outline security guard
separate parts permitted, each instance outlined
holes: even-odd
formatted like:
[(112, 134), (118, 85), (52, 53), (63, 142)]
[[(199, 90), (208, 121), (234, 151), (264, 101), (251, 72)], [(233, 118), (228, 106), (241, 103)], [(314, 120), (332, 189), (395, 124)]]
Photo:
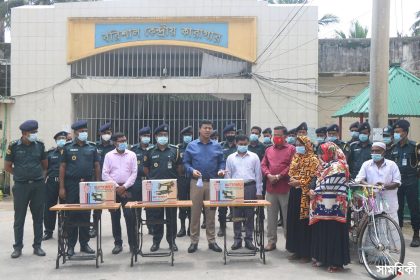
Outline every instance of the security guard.
[(286, 138), (286, 142), (291, 145), (295, 145), (296, 141), (296, 128), (294, 129), (288, 130), (286, 134), (287, 135)]
[[(59, 177), (60, 184), (59, 197), (69, 204), (76, 204), (80, 203), (79, 196), (79, 183), (85, 181), (100, 181), (101, 176), (100, 171), (100, 160), (95, 143), (87, 141), (88, 137), (87, 121), (81, 120), (74, 123), (71, 128), (74, 130), (75, 139), (64, 146), (63, 153), (61, 159)], [(74, 248), (79, 235), (80, 251), (89, 254), (93, 254), (96, 252), (88, 246), (89, 238), (89, 227), (74, 227), (68, 230), (68, 249), (67, 253), (70, 257), (74, 255)], [(69, 222), (89, 223), (90, 219), (90, 212), (87, 211), (69, 212)]]
[(308, 132), (308, 127), (306, 122), (302, 122), (296, 129), (296, 135), (299, 136), (307, 136)]
[(260, 142), (259, 139), (260, 138), (262, 129), (258, 126), (253, 126), (251, 129), (251, 133), (249, 137), (250, 143), (248, 147), (248, 150), (257, 154), (261, 162), (265, 154), (265, 149), (266, 149), (263, 143)]
[(351, 137), (350, 141), (347, 142), (348, 144), (349, 145), (354, 142), (359, 141), (359, 128), (360, 124), (358, 121), (353, 123), (349, 126), (350, 135)]
[[(142, 189), (142, 180), (146, 180), (146, 175), (144, 172), (144, 164), (146, 156), (148, 150), (153, 148), (155, 146), (151, 142), (151, 127), (145, 126), (138, 131), (139, 139), (139, 143), (132, 146), (131, 149), (136, 155), (137, 158), (138, 172), (134, 187)], [(153, 225), (147, 225), (149, 235), (150, 234), (153, 234)], [(146, 219), (152, 219), (149, 215), (149, 211), (146, 211)], [(142, 193), (140, 190), (140, 200), (142, 200)], [(139, 217), (141, 215), (141, 208), (136, 210), (140, 211)]]
[(218, 142), (219, 140), (219, 135), (217, 130), (213, 130), (210, 136), (210, 139), (215, 141)]
[(386, 145), (385, 158), (389, 160), (394, 160), (392, 156), (392, 151), (395, 145), (394, 141), (393, 136), (394, 131), (392, 126), (385, 126), (387, 127), (383, 128), (383, 141)]
[[(181, 160), (177, 146), (169, 145), (168, 140), (169, 132), (169, 128), (167, 124), (162, 124), (155, 129), (154, 134), (157, 143), (155, 147), (149, 150), (146, 156), (144, 166), (144, 170), (149, 179), (177, 179), (180, 173)], [(177, 232), (176, 214), (177, 208), (160, 208), (158, 209), (150, 209), (150, 211), (155, 212), (153, 215), (157, 220), (163, 220), (165, 215), (170, 224), (167, 227), (166, 238), (169, 245), (174, 251), (178, 250), (175, 240)], [(163, 224), (154, 224), (153, 244), (150, 250), (152, 252), (159, 250), (164, 230)], [(173, 240), (170, 239), (172, 234)]]
[(33, 251), (36, 256), (46, 256), (45, 252), (41, 248), (43, 224), (43, 211), (45, 199), (45, 186), (44, 182), (45, 172), (47, 168), (47, 161), (44, 144), (37, 139), (38, 126), (38, 122), (34, 120), (27, 120), (19, 126), (22, 134), (21, 139), (11, 142), (7, 150), (5, 160), (5, 171), (13, 175), (15, 184), (12, 190), (14, 202), (14, 237), (15, 239), (14, 250), (10, 257), (17, 258), (21, 256), (23, 245), (23, 236), (26, 213), (29, 204), (32, 216), (34, 235)]
[(420, 241), (419, 235), (420, 225), (419, 194), (418, 182), (420, 150), (420, 145), (417, 143), (408, 139), (410, 123), (405, 120), (398, 120), (394, 126), (394, 141), (396, 144), (392, 151), (392, 155), (399, 168), (401, 175), (401, 185), (398, 189), (398, 201), (399, 205), (398, 214), (400, 227), (403, 227), (403, 220), (405, 200), (406, 199), (410, 212), (411, 220), (411, 224), (414, 232), (413, 239), (410, 245), (412, 247), (420, 247)]
[(319, 146), (326, 142), (327, 134), (327, 127), (320, 127), (315, 130), (316, 136), (317, 137), (316, 140), (317, 143), (316, 148), (316, 154), (320, 153), (319, 152)]
[(350, 148), (345, 142), (340, 139), (339, 138), (339, 134), (340, 128), (337, 124), (333, 124), (327, 128), (327, 140), (336, 144), (343, 152), (346, 156), (350, 152)]
[[(223, 150), (224, 160), (226, 161), (227, 157), (237, 151), (236, 142), (235, 144), (236, 130), (236, 124), (232, 123), (226, 126), (223, 130), (223, 134), (225, 138), (225, 141), (221, 142), (221, 145)], [(218, 210), (219, 225), (220, 224), (219, 230), (217, 234), (218, 237), (223, 237), (226, 227), (226, 222), (228, 207), (219, 207)]]
[(43, 241), (48, 240), (52, 238), (53, 232), (55, 228), (56, 220), (56, 211), (52, 211), (48, 210), (57, 203), (59, 195), (59, 169), (61, 158), (63, 148), (66, 143), (67, 135), (68, 133), (65, 131), (60, 131), (54, 135), (54, 139), (56, 142), (56, 147), (51, 149), (47, 151), (48, 166), (46, 182), (46, 198), (44, 210), (44, 232)]
[(360, 125), (358, 130), (359, 134), (359, 141), (354, 142), (350, 144), (349, 152), (347, 157), (347, 161), (349, 166), (351, 178), (355, 179), (363, 163), (371, 158), (371, 150), (372, 144), (369, 139), (370, 135), (370, 126), (368, 122), (365, 122)]
[[(178, 200), (190, 200), (190, 178), (185, 170), (182, 164), (180, 166), (181, 170), (181, 174), (178, 179)], [(187, 233), (190, 237), (190, 223), (191, 215), (190, 208), (179, 208), (179, 216), (181, 228), (177, 234), (177, 237), (184, 237)], [(182, 143), (178, 144), (177, 148), (178, 148), (180, 156), (180, 160), (182, 161), (184, 153), (188, 145), (193, 139), (193, 130), (192, 126), (188, 126), (182, 129), (180, 133), (182, 138)], [(188, 217), (188, 228), (186, 231), (185, 221)]]
[(263, 137), (263, 143), (266, 149), (271, 146), (273, 145), (272, 140), (272, 130), (271, 128), (267, 128), (262, 131)]

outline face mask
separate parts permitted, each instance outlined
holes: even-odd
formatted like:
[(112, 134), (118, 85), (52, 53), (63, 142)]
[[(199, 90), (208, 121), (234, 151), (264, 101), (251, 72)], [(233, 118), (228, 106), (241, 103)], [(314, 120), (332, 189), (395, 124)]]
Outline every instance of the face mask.
[(37, 133), (32, 133), (26, 138), (31, 142), (36, 142), (37, 140)]
[(237, 146), (237, 151), (240, 153), (246, 153), (248, 150), (248, 146)]
[(56, 143), (58, 147), (63, 147), (65, 145), (66, 141), (65, 139), (58, 139), (60, 140), (56, 140)]
[(350, 133), (352, 138), (358, 138), (359, 136), (359, 132), (357, 131), (351, 131)]
[(266, 144), (270, 144), (271, 142), (271, 138), (269, 137), (264, 137), (263, 141), (265, 145)]
[(103, 134), (101, 137), (103, 141), (107, 141), (106, 142), (110, 140), (111, 139), (111, 135), (109, 134)]
[(299, 154), (305, 154), (306, 149), (305, 148), (304, 146), (297, 146), (296, 148), (296, 152)]
[(383, 137), (383, 142), (387, 145), (391, 143), (391, 137)]
[(359, 134), (359, 140), (362, 142), (367, 142), (369, 138), (368, 135), (364, 134)]
[(274, 136), (273, 141), (275, 145), (283, 145), (285, 140), (284, 139), (283, 137), (278, 136)]
[(380, 154), (371, 154), (371, 157), (374, 162), (377, 162), (382, 160), (383, 158), (384, 157)]
[(325, 142), (325, 138), (321, 137), (317, 137), (316, 140), (318, 144), (324, 143)]
[(184, 136), (183, 135), (183, 139), (184, 143), (188, 144), (189, 143), (192, 141), (192, 136), (188, 135)]
[(257, 137), (259, 136), (255, 134), (251, 134), (249, 137), (250, 141), (253, 142), (257, 142), (259, 137)]
[(124, 151), (126, 150), (128, 145), (127, 146), (127, 142), (122, 142), (124, 143), (119, 143), (118, 146), (117, 150), (118, 149), (120, 151)]
[(401, 134), (399, 133), (394, 133), (394, 142), (396, 143), (400, 141), (401, 139)]
[(163, 145), (169, 144), (168, 143), (168, 137), (164, 136), (159, 136), (161, 137), (157, 137), (157, 140), (158, 144)]
[(88, 137), (88, 132), (80, 132), (78, 136), (78, 139), (83, 142), (86, 142)]
[(235, 138), (235, 136), (231, 135), (227, 136), (226, 137), (227, 141), (229, 142), (233, 142)]
[(328, 139), (328, 141), (333, 142), (337, 140), (337, 137), (335, 136), (330, 136), (326, 139)]
[(149, 144), (151, 140), (150, 137), (141, 137), (141, 143), (144, 144)]
[(291, 136), (288, 136), (286, 139), (287, 143), (292, 144), (294, 144), (296, 142), (296, 138)]

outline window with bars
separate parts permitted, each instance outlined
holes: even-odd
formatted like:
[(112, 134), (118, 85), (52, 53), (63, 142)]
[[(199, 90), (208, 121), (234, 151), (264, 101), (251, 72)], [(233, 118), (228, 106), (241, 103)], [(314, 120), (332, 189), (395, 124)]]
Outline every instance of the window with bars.
[(251, 63), (229, 55), (197, 48), (173, 46), (140, 46), (132, 47), (122, 48), (95, 55), (75, 62), (71, 64), (71, 73), (73, 78), (100, 77), (107, 77), (114, 78), (118, 77), (133, 78), (170, 77), (198, 77), (205, 78), (216, 77), (221, 78), (238, 77), (248, 78), (252, 67)]

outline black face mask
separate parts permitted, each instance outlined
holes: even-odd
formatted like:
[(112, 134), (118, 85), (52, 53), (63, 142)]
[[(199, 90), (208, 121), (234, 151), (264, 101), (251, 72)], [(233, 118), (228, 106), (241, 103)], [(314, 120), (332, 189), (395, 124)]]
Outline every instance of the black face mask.
[(233, 142), (235, 140), (235, 136), (233, 135), (230, 135), (226, 136), (227, 141), (229, 142)]

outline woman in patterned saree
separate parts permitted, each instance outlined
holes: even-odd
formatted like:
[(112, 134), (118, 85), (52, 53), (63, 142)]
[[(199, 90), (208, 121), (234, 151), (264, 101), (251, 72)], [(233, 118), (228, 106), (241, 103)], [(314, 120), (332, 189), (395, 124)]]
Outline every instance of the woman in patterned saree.
[(328, 272), (335, 272), (350, 262), (349, 245), (349, 237), (348, 226), (346, 222), (347, 204), (347, 193), (349, 176), (349, 171), (345, 156), (341, 149), (335, 144), (331, 142), (327, 142), (320, 146), (320, 150), (319, 157), (322, 164), (317, 177), (316, 186), (310, 190), (311, 201), (310, 206), (310, 225), (312, 233), (311, 248), (311, 254), (313, 261), (313, 266), (317, 267), (322, 266), (328, 267)]
[(289, 195), (287, 218), (286, 249), (293, 254), (289, 258), (289, 260), (300, 260), (303, 262), (310, 262), (310, 250), (311, 234), (309, 224), (309, 205), (310, 201), (309, 196), (310, 186), (311, 182), (316, 176), (319, 165), (318, 159), (313, 150), (313, 146), (309, 138), (305, 136), (298, 136), (296, 143), (296, 153), (293, 157), (289, 172), (290, 181), (289, 184), (291, 187)]

